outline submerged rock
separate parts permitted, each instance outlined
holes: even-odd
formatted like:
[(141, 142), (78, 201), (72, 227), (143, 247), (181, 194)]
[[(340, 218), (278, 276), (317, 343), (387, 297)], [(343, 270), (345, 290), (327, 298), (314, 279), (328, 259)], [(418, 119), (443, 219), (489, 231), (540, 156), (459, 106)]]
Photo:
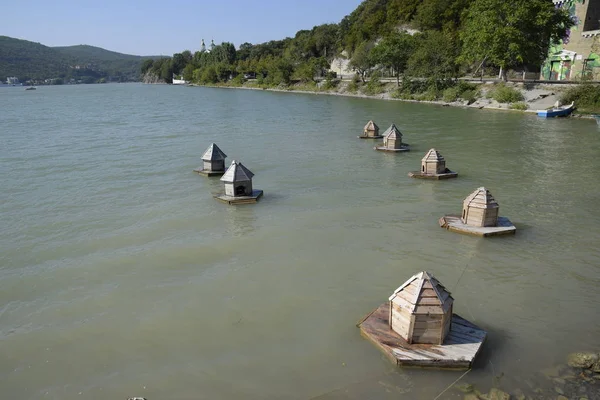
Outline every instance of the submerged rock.
[(466, 383), (459, 383), (453, 386), (455, 387), (455, 388), (464, 393), (470, 393), (474, 391), (474, 385)]
[(486, 397), (489, 400), (510, 400), (511, 396), (507, 393), (501, 390), (496, 388), (492, 388), (489, 393)]
[(567, 362), (569, 366), (577, 368), (589, 368), (596, 364), (599, 360), (598, 354), (594, 353), (584, 353), (580, 352), (578, 353), (573, 353), (568, 356), (568, 360)]

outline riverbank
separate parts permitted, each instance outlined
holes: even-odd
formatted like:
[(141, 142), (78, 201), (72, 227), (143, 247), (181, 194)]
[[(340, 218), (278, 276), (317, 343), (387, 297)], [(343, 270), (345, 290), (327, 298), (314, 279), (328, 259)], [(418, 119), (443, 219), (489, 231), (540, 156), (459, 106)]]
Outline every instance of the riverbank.
[[(260, 90), (282, 92), (339, 96), (422, 103), (446, 106), (503, 111), (525, 112), (534, 113), (538, 110), (550, 108), (560, 99), (566, 89), (565, 86), (546, 84), (509, 83), (505, 84), (486, 82), (479, 84), (468, 84), (473, 86), (468, 99), (457, 98), (452, 101), (441, 99), (432, 99), (431, 93), (416, 94), (411, 98), (399, 92), (398, 86), (394, 83), (382, 83), (376, 88), (375, 93), (369, 92), (374, 90), (366, 84), (360, 84), (350, 81), (337, 82), (333, 87), (326, 88), (328, 82), (324, 81), (319, 84), (295, 84), (287, 86), (270, 87), (251, 81), (241, 84), (234, 84), (230, 83), (207, 85), (192, 84), (188, 86), (198, 86), (233, 89)], [(521, 100), (510, 102), (500, 102), (493, 97), (493, 93), (499, 86), (520, 94)], [(574, 116), (591, 118), (591, 116), (583, 114), (574, 114)]]

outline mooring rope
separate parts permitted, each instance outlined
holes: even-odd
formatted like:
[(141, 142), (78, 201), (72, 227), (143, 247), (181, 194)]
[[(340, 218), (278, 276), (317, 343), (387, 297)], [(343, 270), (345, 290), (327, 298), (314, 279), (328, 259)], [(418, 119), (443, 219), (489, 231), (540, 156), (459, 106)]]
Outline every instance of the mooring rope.
[(440, 398), (444, 393), (458, 382), (467, 374), (472, 370), (470, 369), (467, 370), (467, 371), (463, 373), (460, 377), (453, 382), (440, 393), (432, 400), (436, 400)]

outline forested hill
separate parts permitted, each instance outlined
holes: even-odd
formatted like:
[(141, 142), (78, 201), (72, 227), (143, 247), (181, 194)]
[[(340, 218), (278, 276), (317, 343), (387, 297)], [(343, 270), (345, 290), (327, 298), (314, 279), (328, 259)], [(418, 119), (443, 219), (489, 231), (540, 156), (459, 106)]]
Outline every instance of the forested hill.
[(42, 81), (48, 79), (57, 82), (68, 82), (72, 79), (77, 82), (89, 83), (111, 81), (139, 81), (139, 73), (141, 64), (146, 57), (117, 53), (93, 46), (81, 45), (62, 47), (50, 47), (34, 42), (4, 36), (0, 36), (0, 81), (5, 81), (8, 76), (16, 76), (23, 82), (30, 80)]
[(242, 83), (246, 77), (256, 77), (259, 84), (275, 86), (298, 82), (315, 83), (315, 78), (333, 74), (332, 70), (342, 71), (341, 65), (348, 60), (348, 67), (363, 79), (390, 73), (408, 83), (411, 78), (427, 78), (431, 89), (439, 92), (441, 85), (459, 76), (488, 68), (502, 71), (504, 78), (508, 69), (538, 68), (547, 56), (550, 45), (566, 37), (570, 28), (574, 23), (567, 10), (555, 7), (551, 0), (508, 1), (504, 0), (365, 0), (350, 14), (337, 23), (329, 23), (298, 31), (294, 37), (257, 44), (243, 43), (236, 49), (232, 43), (224, 42), (205, 52), (182, 51), (171, 58), (143, 61), (142, 72), (145, 76), (169, 82), (173, 74), (182, 74), (186, 81), (204, 83), (222, 83), (237, 79), (237, 83)]

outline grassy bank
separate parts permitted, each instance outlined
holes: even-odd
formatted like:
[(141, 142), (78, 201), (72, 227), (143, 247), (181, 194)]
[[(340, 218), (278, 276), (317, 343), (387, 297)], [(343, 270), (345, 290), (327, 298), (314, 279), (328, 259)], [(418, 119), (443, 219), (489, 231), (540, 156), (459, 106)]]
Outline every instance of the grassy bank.
[(600, 114), (600, 85), (588, 83), (585, 83), (580, 85), (571, 87), (564, 92), (561, 97), (561, 101), (565, 104), (575, 102), (578, 112), (584, 114)]

